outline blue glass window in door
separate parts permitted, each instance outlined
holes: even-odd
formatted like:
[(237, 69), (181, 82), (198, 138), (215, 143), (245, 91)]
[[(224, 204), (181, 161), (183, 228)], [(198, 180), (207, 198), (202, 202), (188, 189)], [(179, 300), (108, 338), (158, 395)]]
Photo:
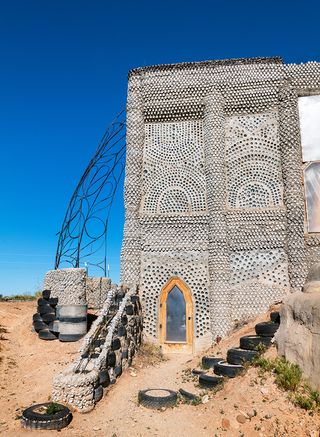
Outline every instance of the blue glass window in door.
[(167, 316), (166, 323), (166, 340), (169, 341), (186, 342), (186, 303), (183, 294), (177, 286), (174, 286), (172, 290), (169, 293), (167, 298), (166, 307)]

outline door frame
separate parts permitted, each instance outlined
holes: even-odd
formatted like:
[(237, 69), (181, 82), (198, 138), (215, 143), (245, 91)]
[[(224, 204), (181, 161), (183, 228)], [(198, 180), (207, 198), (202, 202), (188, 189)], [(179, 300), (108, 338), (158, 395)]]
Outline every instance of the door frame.
[[(159, 338), (160, 344), (164, 353), (178, 353), (182, 352), (189, 353), (193, 353), (194, 335), (194, 308), (191, 291), (190, 290), (183, 280), (178, 277), (172, 277), (164, 286), (161, 291), (159, 302)], [(174, 287), (176, 285), (183, 294), (186, 305), (186, 342), (178, 342), (166, 341), (166, 327), (167, 299), (169, 294)]]

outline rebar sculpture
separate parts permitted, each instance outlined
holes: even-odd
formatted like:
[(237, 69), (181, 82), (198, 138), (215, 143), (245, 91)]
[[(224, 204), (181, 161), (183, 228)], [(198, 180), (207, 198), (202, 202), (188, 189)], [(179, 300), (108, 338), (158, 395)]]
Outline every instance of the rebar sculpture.
[(55, 270), (63, 266), (80, 267), (80, 263), (89, 266), (93, 266), (103, 271), (103, 276), (107, 276), (107, 231), (110, 212), (117, 188), (124, 173), (126, 145), (125, 140), (125, 111), (122, 111), (115, 119), (107, 129), (94, 156), (82, 176), (72, 196), (60, 231), (55, 262)]

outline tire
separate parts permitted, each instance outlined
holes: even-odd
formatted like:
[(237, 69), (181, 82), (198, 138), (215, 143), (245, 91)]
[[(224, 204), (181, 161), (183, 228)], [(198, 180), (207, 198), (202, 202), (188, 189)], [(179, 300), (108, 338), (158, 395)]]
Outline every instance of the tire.
[(232, 348), (227, 351), (227, 361), (229, 364), (240, 365), (246, 362), (252, 362), (255, 358), (259, 356), (259, 351), (240, 349), (242, 348)]
[(128, 359), (128, 348), (126, 348), (122, 350), (121, 358), (124, 359)]
[(196, 369), (192, 369), (191, 374), (192, 372), (192, 375), (196, 376), (201, 375), (206, 373), (206, 371), (204, 370)]
[(114, 367), (116, 363), (116, 356), (114, 352), (113, 351), (109, 351), (107, 357), (107, 366), (110, 367)]
[(37, 301), (38, 306), (45, 305), (49, 304), (48, 303), (48, 302), (47, 300), (43, 298), (39, 298)]
[(280, 324), (280, 313), (278, 312), (271, 312), (270, 315), (270, 319), (272, 322)]
[(116, 366), (115, 365), (114, 372), (115, 376), (118, 378), (120, 375), (121, 377), (122, 371), (122, 366), (120, 365)]
[[(147, 408), (154, 409), (160, 409), (164, 407), (172, 407), (176, 405), (177, 399), (177, 393), (171, 390), (165, 389), (148, 389), (139, 391), (138, 396), (138, 400), (140, 405), (142, 405)], [(159, 396), (152, 394), (153, 391), (157, 392), (161, 391), (166, 392), (166, 396)]]
[(200, 397), (194, 394), (184, 390), (185, 389), (180, 388), (179, 391), (180, 394), (186, 399), (191, 401), (196, 400), (200, 399), (198, 398)]
[(38, 305), (37, 310), (40, 315), (41, 315), (52, 312), (53, 311), (52, 307), (48, 304), (43, 304), (45, 305)]
[(40, 330), (46, 329), (48, 328), (47, 324), (43, 323), (45, 322), (39, 321), (35, 321), (37, 322), (33, 322), (33, 325), (36, 332), (39, 333)]
[(121, 324), (123, 325), (127, 325), (128, 321), (128, 319), (126, 315), (124, 315), (126, 314), (122, 315), (121, 320)]
[(55, 320), (51, 322), (50, 322), (48, 326), (49, 330), (54, 333), (59, 334), (59, 320)]
[(221, 387), (223, 384), (224, 378), (221, 376), (213, 376), (205, 374), (201, 374), (203, 375), (199, 375), (199, 385), (202, 387), (208, 388), (210, 389), (218, 387)]
[(107, 370), (101, 370), (99, 373), (99, 382), (102, 387), (107, 387), (110, 383), (110, 378), (109, 374)]
[(132, 295), (130, 298), (132, 303), (134, 304), (139, 302), (139, 296), (137, 295)]
[(112, 344), (111, 347), (113, 351), (119, 350), (121, 346), (121, 343), (119, 338), (115, 338), (112, 340)]
[(47, 300), (48, 299), (50, 298), (51, 291), (49, 290), (43, 290), (42, 293), (42, 297)]
[(132, 304), (128, 304), (126, 307), (126, 314), (129, 315), (133, 315), (134, 313), (134, 308)]
[(39, 313), (35, 313), (33, 316), (33, 322), (40, 321), (42, 321), (42, 318), (40, 314)]
[(125, 337), (127, 333), (126, 328), (126, 327), (122, 325), (120, 326), (119, 326), (117, 334), (120, 337)]
[(271, 322), (264, 322), (256, 324), (255, 327), (256, 334), (264, 337), (266, 336), (271, 337), (269, 336), (274, 336), (275, 332), (278, 330), (279, 326), (280, 325), (276, 323), (269, 321)]
[(102, 399), (103, 395), (103, 388), (101, 385), (97, 387), (94, 391), (94, 400), (95, 402), (99, 402)]
[(214, 365), (220, 361), (221, 361), (221, 356), (220, 358), (207, 356), (203, 356), (205, 357), (202, 357), (202, 367), (205, 369), (214, 368)]
[(49, 312), (51, 313), (46, 313), (42, 315), (42, 318), (45, 323), (49, 323), (54, 321), (55, 319), (56, 321), (56, 314), (53, 312)]
[(58, 303), (58, 298), (48, 298), (47, 302), (53, 307), (55, 307)]
[(269, 347), (271, 344), (272, 337), (265, 337), (254, 335), (244, 336), (240, 338), (240, 348), (242, 349), (251, 350), (255, 350), (259, 349), (259, 345), (266, 346), (264, 347)]
[(24, 410), (22, 414), (21, 423), (24, 428), (31, 429), (59, 430), (69, 425), (72, 419), (72, 415), (69, 409), (63, 405), (59, 404), (57, 405), (61, 406), (61, 410), (53, 414), (43, 414), (36, 411), (42, 407), (46, 408), (51, 403), (44, 403), (42, 404), (37, 404)]
[(225, 361), (219, 361), (221, 362), (215, 364), (214, 369), (215, 374), (226, 377), (233, 378), (239, 375), (245, 371), (244, 367), (240, 365), (233, 365), (229, 364)]
[(50, 329), (41, 329), (38, 334), (40, 339), (45, 340), (56, 340), (57, 338), (57, 336), (53, 333), (48, 330)]

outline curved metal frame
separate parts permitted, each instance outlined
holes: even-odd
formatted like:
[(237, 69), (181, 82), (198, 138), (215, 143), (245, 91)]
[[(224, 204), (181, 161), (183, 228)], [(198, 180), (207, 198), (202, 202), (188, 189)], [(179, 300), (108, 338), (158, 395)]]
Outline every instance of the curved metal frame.
[[(107, 231), (110, 212), (118, 185), (124, 172), (126, 147), (125, 138), (125, 111), (122, 111), (111, 124), (106, 131), (94, 156), (85, 170), (72, 196), (60, 231), (55, 261), (55, 269), (59, 268), (63, 263), (71, 267), (80, 267), (80, 262), (86, 262), (88, 266), (95, 266), (102, 270), (103, 274), (107, 275), (106, 257), (107, 253)], [(95, 254), (100, 258), (95, 263), (89, 258)]]

